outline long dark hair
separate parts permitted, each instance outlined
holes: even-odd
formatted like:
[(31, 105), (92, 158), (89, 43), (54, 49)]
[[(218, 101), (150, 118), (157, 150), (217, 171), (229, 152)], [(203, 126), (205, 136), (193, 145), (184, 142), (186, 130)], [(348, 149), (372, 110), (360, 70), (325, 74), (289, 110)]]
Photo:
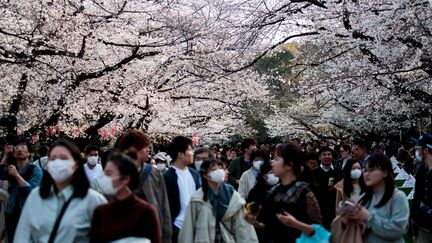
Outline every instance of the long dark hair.
[(200, 172), (202, 183), (202, 190), (204, 194), (203, 196), (203, 200), (206, 201), (207, 201), (208, 197), (207, 198), (208, 190), (208, 183), (206, 178), (204, 178), (204, 175), (207, 175), (209, 169), (216, 165), (225, 168), (225, 164), (219, 160), (217, 159), (208, 159), (210, 160), (205, 160), (202, 164), (200, 168)]
[[(73, 143), (67, 140), (60, 140), (51, 146), (49, 153), (50, 154), (52, 150), (56, 147), (60, 146), (66, 148), (71, 154), (73, 158), (76, 162), (78, 167), (74, 173), (71, 183), (74, 187), (73, 197), (77, 197), (82, 198), (86, 196), (89, 188), (90, 187), (88, 179), (86, 175), (83, 167), (84, 161), (81, 156), (79, 148)], [(52, 186), (54, 187), (54, 191), (58, 192), (54, 182), (54, 181), (48, 172), (44, 172), (40, 187), (40, 195), (43, 199), (48, 198)]]
[[(347, 195), (349, 197), (353, 191), (354, 188), (352, 183), (351, 172), (352, 168), (355, 163), (359, 163), (360, 164), (359, 162), (353, 159), (348, 159), (343, 169), (343, 174), (344, 178), (343, 183), (343, 188), (345, 195)], [(366, 186), (364, 181), (363, 174), (359, 179), (359, 184), (361, 189), (361, 193), (363, 193), (365, 190)]]
[[(385, 191), (383, 196), (379, 203), (373, 207), (378, 208), (384, 206), (391, 198), (394, 192), (395, 188), (393, 176), (392, 171), (392, 165), (390, 161), (384, 154), (380, 152), (376, 152), (366, 160), (365, 168), (370, 169), (378, 169), (388, 173), (384, 179), (385, 183)], [(372, 187), (366, 187), (365, 195), (360, 201), (361, 205), (365, 205), (371, 201), (374, 192)]]

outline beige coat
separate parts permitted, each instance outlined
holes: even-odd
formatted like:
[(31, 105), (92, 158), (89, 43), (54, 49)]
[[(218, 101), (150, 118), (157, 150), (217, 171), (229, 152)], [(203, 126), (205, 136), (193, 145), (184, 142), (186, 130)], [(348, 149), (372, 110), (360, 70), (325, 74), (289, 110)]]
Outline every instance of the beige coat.
[(332, 232), (331, 241), (333, 243), (347, 243), (345, 242), (354, 243), (361, 243), (365, 242), (364, 237), (365, 239), (365, 232), (367, 228), (366, 221), (354, 220), (350, 219), (346, 221), (343, 217), (337, 216), (333, 221), (331, 227), (331, 234)]
[[(188, 206), (182, 228), (180, 230), (178, 242), (199, 243), (213, 243), (215, 238), (216, 219), (212, 212), (212, 205), (207, 201), (203, 201), (203, 192), (201, 188), (194, 193)], [(234, 192), (229, 204), (228, 208), (220, 224), (221, 234), (225, 243), (258, 243), (258, 241), (254, 227), (245, 220), (243, 206), (245, 203), (238, 192)]]

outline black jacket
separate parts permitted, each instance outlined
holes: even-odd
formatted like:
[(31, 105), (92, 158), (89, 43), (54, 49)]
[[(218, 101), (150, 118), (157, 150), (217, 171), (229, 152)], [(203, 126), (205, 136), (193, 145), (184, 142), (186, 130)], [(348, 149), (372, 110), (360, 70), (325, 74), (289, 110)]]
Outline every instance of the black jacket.
[[(167, 171), (163, 174), (167, 191), (170, 209), (172, 223), (174, 222), (175, 218), (179, 215), (181, 206), (180, 203), (180, 199), (179, 190), (177, 182), (177, 176), (176, 172), (174, 168), (170, 167), (168, 171)], [(201, 187), (200, 177), (198, 173), (195, 169), (188, 167), (188, 169), (192, 175), (193, 178), (197, 189)]]

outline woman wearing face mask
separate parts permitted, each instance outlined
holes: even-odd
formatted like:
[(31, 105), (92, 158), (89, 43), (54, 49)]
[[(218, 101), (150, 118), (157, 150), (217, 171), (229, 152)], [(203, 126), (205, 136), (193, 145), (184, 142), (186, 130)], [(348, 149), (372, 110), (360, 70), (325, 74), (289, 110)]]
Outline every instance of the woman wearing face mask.
[(409, 208), (406, 196), (402, 191), (395, 189), (392, 171), (392, 165), (389, 159), (383, 153), (376, 153), (367, 159), (364, 172), (364, 179), (366, 186), (365, 194), (361, 199), (356, 211), (346, 217), (352, 219), (361, 220), (367, 223), (367, 229), (365, 237), (365, 242), (404, 242), (403, 236), (407, 230), (409, 217)]
[(206, 243), (237, 242), (253, 243), (258, 242), (253, 226), (248, 223), (244, 218), (244, 212), (243, 207), (245, 202), (238, 193), (229, 185), (224, 183), (227, 177), (225, 165), (220, 160), (205, 160), (201, 166), (200, 171), (202, 182), (202, 187), (192, 195), (179, 236), (178, 242), (195, 242)]
[(88, 242), (91, 223), (94, 210), (98, 205), (106, 203), (106, 199), (100, 194), (89, 188), (89, 182), (83, 168), (83, 161), (77, 146), (70, 142), (63, 140), (53, 145), (49, 153), (47, 167), (48, 173), (44, 174), (40, 187), (32, 190), (26, 202), (21, 215), (15, 235), (14, 242), (78, 242)]
[(162, 235), (159, 220), (156, 209), (154, 206), (138, 198), (133, 192), (139, 185), (139, 175), (133, 161), (128, 157), (119, 153), (114, 153), (109, 156), (105, 169), (105, 174), (101, 180), (103, 181), (104, 191), (115, 198), (108, 204), (102, 205), (95, 209), (90, 236), (90, 242), (109, 242), (129, 237), (137, 237), (146, 238), (155, 243), (162, 243)]
[(254, 150), (250, 156), (250, 161), (252, 161), (252, 167), (243, 173), (239, 180), (239, 186), (238, 191), (242, 197), (245, 201), (250, 191), (255, 185), (257, 176), (260, 170), (261, 165), (265, 162), (269, 162), (269, 157), (265, 152), (258, 150)]
[(336, 196), (336, 210), (338, 210), (340, 203), (346, 200), (356, 203), (359, 201), (366, 187), (362, 176), (362, 172), (360, 163), (352, 159), (348, 159), (343, 170), (343, 179), (336, 184), (335, 187), (337, 191)]
[(264, 204), (266, 199), (267, 193), (272, 187), (278, 183), (279, 178), (274, 175), (272, 171), (272, 167), (270, 163), (266, 162), (260, 166), (260, 171), (257, 176), (257, 181), (255, 185), (249, 193), (247, 200), (247, 205), (253, 206), (258, 212), (250, 212), (256, 217), (256, 221), (254, 225), (259, 241), (260, 242), (267, 242), (267, 237), (262, 223), (265, 219), (267, 213), (261, 209), (263, 204)]

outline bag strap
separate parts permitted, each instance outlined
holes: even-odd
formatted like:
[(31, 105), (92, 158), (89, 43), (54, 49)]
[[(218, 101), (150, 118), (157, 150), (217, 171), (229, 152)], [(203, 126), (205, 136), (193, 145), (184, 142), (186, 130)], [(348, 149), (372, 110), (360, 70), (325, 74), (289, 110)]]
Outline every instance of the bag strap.
[(57, 234), (58, 229), (61, 222), (63, 216), (67, 208), (74, 197), (73, 194), (64, 204), (56, 220), (52, 231), (51, 232), (48, 242), (49, 243), (53, 243)]
[(39, 158), (38, 161), (40, 167), (42, 170), (42, 165), (40, 159), (42, 158)]

